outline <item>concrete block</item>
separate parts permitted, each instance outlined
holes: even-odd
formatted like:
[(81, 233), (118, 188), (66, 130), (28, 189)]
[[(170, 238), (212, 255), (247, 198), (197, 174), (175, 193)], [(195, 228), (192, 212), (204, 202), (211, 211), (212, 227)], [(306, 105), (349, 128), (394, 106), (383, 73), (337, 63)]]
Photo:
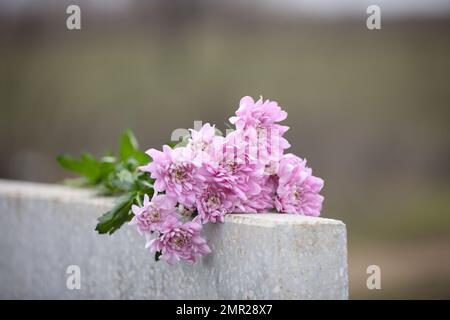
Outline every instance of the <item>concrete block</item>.
[[(133, 227), (124, 226), (113, 235), (98, 235), (94, 229), (99, 215), (111, 208), (115, 199), (96, 197), (94, 190), (76, 189), (62, 186), (0, 180), (0, 298), (38, 299), (348, 299), (346, 228), (342, 221), (285, 214), (235, 214), (226, 216), (225, 224), (205, 225), (204, 233), (213, 252), (193, 265), (182, 263), (176, 266), (170, 266), (163, 262), (154, 263), (152, 254), (144, 249), (144, 240)], [(81, 289), (67, 289), (67, 268), (71, 265), (79, 266), (81, 273)]]

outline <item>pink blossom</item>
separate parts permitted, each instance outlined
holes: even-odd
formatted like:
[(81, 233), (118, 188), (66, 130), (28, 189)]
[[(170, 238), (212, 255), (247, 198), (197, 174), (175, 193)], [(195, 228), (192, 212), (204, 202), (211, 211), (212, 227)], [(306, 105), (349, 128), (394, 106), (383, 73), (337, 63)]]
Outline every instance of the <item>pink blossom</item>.
[(258, 194), (261, 190), (261, 185), (263, 177), (263, 166), (259, 165), (256, 163), (248, 163), (228, 160), (222, 162), (205, 164), (200, 172), (202, 173), (209, 182), (227, 189), (241, 199), (246, 200), (249, 195)]
[[(256, 103), (251, 97), (243, 97), (235, 116), (229, 119), (237, 128), (225, 137), (216, 135), (216, 128), (207, 123), (199, 130), (190, 130), (191, 134), (186, 146), (173, 149), (165, 145), (162, 152), (151, 148), (147, 153), (153, 161), (139, 170), (150, 173), (151, 178), (155, 179), (154, 188), (155, 192), (165, 192), (165, 195), (157, 195), (150, 201), (146, 195), (142, 206), (133, 206), (132, 210), (135, 215), (130, 223), (136, 225), (140, 233), (146, 235), (147, 245), (152, 251), (162, 253), (161, 258), (171, 264), (183, 260), (194, 263), (198, 257), (211, 252), (201, 235), (202, 223), (223, 222), (225, 215), (235, 212), (248, 213), (257, 213), (266, 212), (275, 208), (280, 212), (319, 217), (324, 197), (319, 194), (325, 181), (312, 175), (312, 170), (306, 166), (306, 161), (291, 154), (284, 155), (284, 150), (290, 146), (283, 135), (290, 128), (277, 124), (288, 116), (275, 101), (259, 99)], [(190, 218), (195, 211), (199, 215), (190, 222), (182, 223), (179, 218), (185, 220)], [(155, 235), (156, 239), (150, 239), (150, 234)]]
[(183, 224), (177, 219), (173, 217), (168, 217), (160, 230), (161, 235), (147, 244), (151, 251), (156, 252), (161, 252), (161, 259), (172, 265), (181, 260), (183, 260), (194, 263), (198, 257), (207, 254), (211, 252), (205, 240), (201, 236), (202, 225), (197, 219)]
[(256, 161), (251, 161), (249, 154), (239, 152), (242, 147), (242, 142), (237, 135), (229, 134), (226, 139), (222, 140), (222, 144), (214, 144), (214, 147), (222, 151), (223, 154), (216, 152), (209, 163), (204, 164), (200, 172), (205, 178), (208, 184), (212, 184), (222, 189), (235, 204), (235, 208), (229, 208), (226, 213), (230, 213), (239, 210), (247, 212), (260, 212), (273, 207), (273, 197), (270, 196), (271, 190), (265, 184), (267, 177), (264, 173), (264, 165)]
[(211, 223), (224, 222), (224, 217), (225, 215), (234, 211), (236, 198), (235, 194), (232, 189), (230, 189), (226, 183), (217, 183), (210, 181), (198, 195), (196, 203), (197, 210), (203, 223), (213, 222)]
[(159, 231), (165, 220), (170, 216), (177, 216), (177, 211), (176, 207), (177, 200), (166, 195), (157, 195), (155, 194), (150, 202), (149, 196), (145, 194), (143, 205), (140, 207), (136, 205), (132, 205), (132, 211), (135, 215), (130, 222), (130, 225), (137, 225), (137, 228), (140, 234), (148, 237), (150, 232)]
[(191, 149), (193, 153), (193, 157), (197, 160), (201, 162), (208, 161), (210, 157), (210, 153), (212, 150), (214, 140), (220, 137), (216, 136), (216, 131), (214, 126), (212, 126), (207, 122), (199, 131), (193, 130), (195, 129), (190, 129), (191, 135), (189, 139), (187, 147)]
[[(262, 96), (256, 103), (252, 97), (247, 96), (240, 99), (240, 104), (235, 116), (232, 117), (228, 120), (233, 124), (235, 124), (238, 130), (244, 129), (248, 127), (267, 127), (284, 120), (287, 118), (287, 113), (278, 106), (277, 102), (268, 100), (263, 101)], [(283, 133), (288, 130), (286, 129)]]
[(319, 216), (322, 207), (323, 197), (319, 194), (324, 184), (323, 180), (312, 175), (312, 170), (306, 166), (306, 160), (303, 160), (292, 154), (286, 154), (280, 162), (278, 173), (279, 178), (276, 198), (275, 203), (276, 207), (279, 212), (292, 213), (310, 216)]
[(230, 135), (214, 144), (214, 148), (222, 152), (214, 152), (210, 162), (205, 164), (200, 171), (204, 175), (206, 179), (222, 186), (228, 189), (232, 189), (235, 194), (244, 200), (248, 194), (259, 193), (261, 180), (264, 172), (264, 166), (256, 161), (251, 161), (248, 154), (239, 152), (242, 147), (242, 141), (236, 140), (234, 136)]
[(245, 141), (247, 153), (251, 154), (252, 158), (256, 158), (261, 162), (265, 164), (272, 165), (280, 160), (284, 150), (291, 146), (283, 136), (289, 127), (276, 124), (279, 122), (286, 119), (287, 115), (275, 101), (265, 100), (261, 98), (255, 102), (252, 98), (247, 96), (241, 99), (239, 108), (236, 112), (236, 116), (229, 118), (230, 122), (236, 125), (236, 135), (241, 135), (243, 141)]
[(162, 152), (155, 149), (151, 149), (146, 152), (154, 160), (147, 165), (139, 168), (142, 171), (151, 173), (151, 178), (155, 179), (154, 190), (160, 192), (166, 192), (166, 194), (177, 199), (180, 204), (190, 207), (196, 202), (196, 194), (202, 187), (203, 181), (203, 177), (197, 173), (200, 164), (193, 159), (193, 154), (191, 149), (184, 147), (173, 149), (165, 145)]
[(276, 193), (276, 186), (277, 176), (273, 175), (269, 176), (265, 175), (259, 180), (259, 187), (257, 193), (252, 193), (248, 194), (247, 199), (238, 201), (236, 205), (236, 212), (243, 213), (261, 213), (271, 211), (274, 207), (274, 201)]

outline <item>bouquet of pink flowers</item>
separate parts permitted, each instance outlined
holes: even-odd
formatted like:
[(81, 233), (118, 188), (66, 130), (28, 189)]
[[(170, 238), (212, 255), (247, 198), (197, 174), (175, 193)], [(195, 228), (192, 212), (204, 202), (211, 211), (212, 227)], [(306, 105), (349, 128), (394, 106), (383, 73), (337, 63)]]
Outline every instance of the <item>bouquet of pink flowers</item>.
[[(235, 127), (227, 131), (226, 135), (221, 135), (215, 127), (207, 123), (198, 130), (193, 130), (179, 143), (173, 146), (165, 145), (161, 151), (152, 148), (146, 152), (147, 157), (140, 152), (133, 136), (128, 132), (123, 136), (121, 144), (121, 161), (114, 159), (99, 161), (85, 154), (80, 161), (66, 156), (59, 157), (60, 163), (65, 167), (73, 170), (76, 165), (84, 166), (83, 158), (88, 158), (100, 167), (99, 173), (91, 183), (106, 186), (108, 193), (128, 192), (113, 210), (99, 219), (97, 229), (100, 233), (113, 232), (127, 221), (136, 226), (138, 231), (146, 240), (146, 247), (155, 253), (155, 260), (163, 259), (170, 264), (183, 260), (194, 263), (197, 258), (211, 251), (201, 233), (203, 224), (222, 222), (227, 214), (238, 213), (262, 213), (275, 210), (279, 212), (319, 217), (324, 197), (319, 194), (325, 181), (312, 175), (312, 171), (300, 157), (283, 153), (290, 145), (283, 135), (289, 128), (278, 123), (287, 118), (287, 113), (274, 101), (260, 99), (256, 102), (250, 97), (243, 97), (235, 115), (228, 120)], [(128, 182), (130, 186), (121, 186), (121, 182)]]

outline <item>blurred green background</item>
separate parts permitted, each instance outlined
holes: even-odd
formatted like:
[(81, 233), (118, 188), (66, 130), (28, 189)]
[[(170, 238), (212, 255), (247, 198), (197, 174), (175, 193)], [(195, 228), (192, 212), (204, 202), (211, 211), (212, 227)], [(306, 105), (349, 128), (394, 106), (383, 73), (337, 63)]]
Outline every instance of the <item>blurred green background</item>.
[[(365, 2), (356, 2), (348, 14), (324, 15), (286, 6), (280, 10), (275, 2), (263, 1), (258, 5), (219, 1), (215, 4), (204, 1), (100, 1), (101, 5), (93, 5), (94, 1), (20, 1), (24, 6), (18, 6), (17, 2), (0, 0), (0, 178), (52, 182), (58, 182), (69, 175), (56, 164), (55, 156), (61, 153), (78, 154), (86, 150), (98, 155), (116, 147), (119, 134), (128, 127), (135, 132), (143, 148), (158, 147), (168, 141), (173, 128), (192, 128), (194, 120), (215, 123), (224, 131), (224, 122), (237, 108), (239, 100), (243, 95), (262, 96), (278, 101), (289, 114), (286, 124), (290, 126), (287, 136), (292, 145), (290, 151), (307, 158), (316, 175), (326, 180), (323, 216), (343, 220), (348, 228), (350, 283), (350, 298), (450, 298), (450, 137), (449, 133), (450, 99), (450, 11), (438, 10), (438, 15), (392, 15), (382, 6), (382, 30), (371, 31), (366, 28)], [(81, 5), (82, 29), (77, 31), (66, 30), (66, 7), (73, 2)], [(381, 266), (382, 290), (367, 290), (366, 267), (373, 264)]]

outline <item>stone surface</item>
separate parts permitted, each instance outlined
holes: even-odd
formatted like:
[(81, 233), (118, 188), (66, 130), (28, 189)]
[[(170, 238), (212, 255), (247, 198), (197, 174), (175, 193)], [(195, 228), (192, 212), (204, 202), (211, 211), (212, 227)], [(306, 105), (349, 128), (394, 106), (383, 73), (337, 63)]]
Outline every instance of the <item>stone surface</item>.
[[(111, 299), (342, 299), (348, 299), (346, 229), (343, 223), (335, 220), (280, 214), (241, 214), (227, 215), (225, 224), (205, 225), (205, 231), (212, 253), (198, 261), (195, 265), (182, 264), (172, 267), (162, 262), (154, 263), (153, 256), (144, 249), (144, 241), (133, 227), (125, 226), (111, 236), (97, 234), (94, 230), (97, 217), (112, 206), (113, 199), (95, 197), (94, 191), (75, 189), (61, 186), (0, 180), (0, 298)], [(81, 270), (81, 290), (70, 290), (66, 288), (67, 270), (68, 265), (78, 265)]]

